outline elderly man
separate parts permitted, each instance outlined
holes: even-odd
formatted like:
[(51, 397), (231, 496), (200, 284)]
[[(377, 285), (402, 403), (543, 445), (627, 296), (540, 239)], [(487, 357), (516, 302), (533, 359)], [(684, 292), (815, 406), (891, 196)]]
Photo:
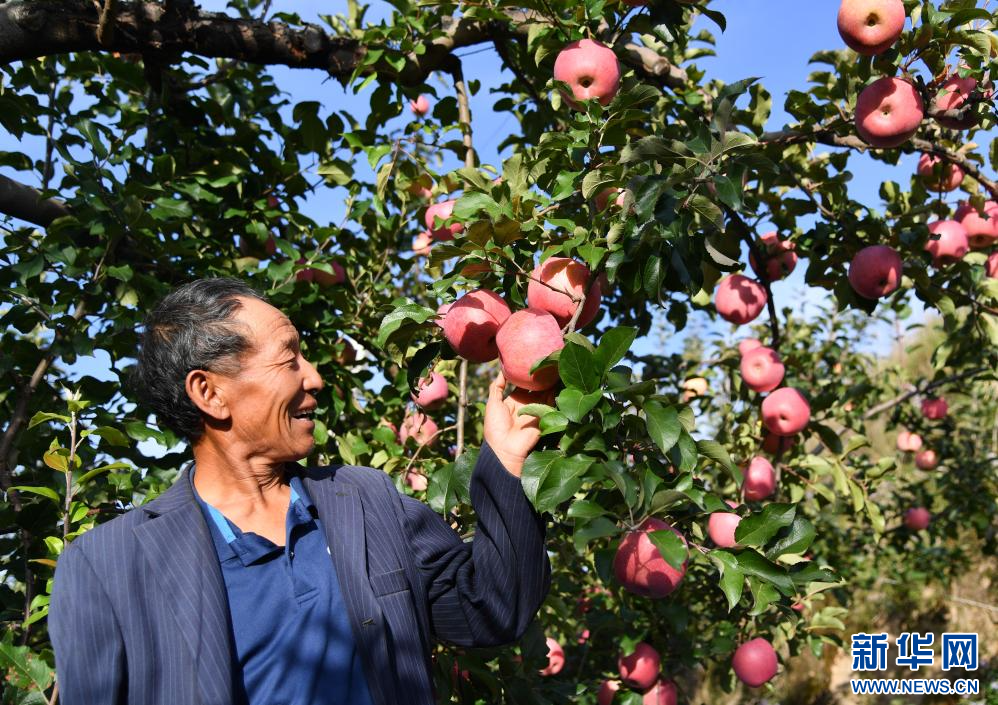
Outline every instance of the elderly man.
[(432, 639), (468, 646), (498, 645), (518, 639), (536, 613), (550, 585), (550, 567), (544, 546), (544, 522), (525, 498), (519, 479), (523, 461), (538, 439), (535, 417), (515, 415), (528, 396), (519, 392), (504, 400), (502, 376), (491, 385), (485, 416), (485, 441), (471, 479), (471, 499), (479, 520), (474, 540), (466, 542), (426, 505), (398, 492), (384, 472), (353, 466), (306, 468), (294, 463), (314, 449), (312, 416), (323, 381), (301, 352), (298, 332), (289, 319), (243, 283), (229, 278), (193, 281), (168, 295), (148, 317), (134, 380), (160, 422), (191, 440), (193, 459), (172, 487), (158, 498), (88, 532), (68, 546), (58, 562), (49, 619), (62, 701), (67, 705), (248, 704), (428, 705), (434, 702), (430, 663)]

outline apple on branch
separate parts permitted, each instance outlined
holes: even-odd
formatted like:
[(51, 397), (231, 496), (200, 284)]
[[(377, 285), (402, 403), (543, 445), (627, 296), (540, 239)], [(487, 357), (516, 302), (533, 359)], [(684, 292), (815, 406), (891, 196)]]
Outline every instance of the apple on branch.
[(955, 220), (945, 220), (931, 222), (928, 226), (930, 234), (939, 238), (929, 238), (924, 249), (932, 256), (934, 266), (941, 267), (956, 263), (964, 257), (969, 250), (969, 242), (966, 229), (961, 223)]
[(806, 427), (810, 419), (810, 407), (808, 401), (800, 391), (791, 387), (783, 387), (772, 392), (762, 403), (762, 416), (765, 427), (774, 434), (785, 436), (796, 434)]
[(441, 324), (445, 337), (458, 355), (472, 362), (488, 362), (497, 358), (500, 354), (497, 342), (497, 335), (500, 328), (510, 316), (510, 309), (502, 298), (490, 290), (481, 289), (464, 294), (448, 308)]
[(564, 347), (564, 340), (558, 321), (548, 312), (540, 309), (528, 308), (511, 314), (500, 327), (495, 339), (503, 374), (507, 380), (519, 388), (531, 391), (542, 391), (552, 388), (560, 379), (557, 365), (544, 366), (533, 372), (529, 371), (534, 365), (552, 353)]
[[(527, 293), (529, 307), (549, 312), (557, 321), (560, 326), (567, 325), (577, 309), (586, 285), (591, 277), (591, 272), (586, 265), (571, 258), (559, 257), (550, 257), (533, 270), (529, 279)], [(576, 329), (581, 329), (593, 321), (599, 311), (602, 290), (608, 286), (606, 277), (602, 275), (593, 282), (588, 291), (585, 302), (576, 323)]]
[(916, 172), (928, 189), (943, 192), (948, 192), (958, 189), (964, 178), (964, 172), (959, 166), (946, 161), (940, 157), (924, 152), (919, 159)]
[(756, 318), (766, 306), (767, 296), (765, 289), (761, 284), (741, 274), (730, 274), (720, 281), (715, 296), (715, 307), (718, 313), (724, 320), (739, 325), (750, 322)]
[(560, 51), (555, 61), (553, 74), (555, 79), (567, 83), (571, 89), (575, 100), (566, 97), (568, 102), (573, 108), (581, 109), (580, 101), (595, 99), (604, 105), (608, 104), (618, 92), (621, 73), (620, 66), (614, 51), (602, 43), (591, 39), (582, 39), (568, 45)]
[(778, 669), (778, 661), (775, 651), (768, 640), (758, 637), (740, 645), (733, 655), (732, 664), (735, 674), (742, 682), (751, 687), (758, 687), (769, 681), (775, 676)]
[(644, 642), (639, 642), (635, 647), (634, 651), (629, 654), (619, 656), (618, 665), (621, 681), (630, 687), (640, 690), (649, 689), (659, 677), (660, 665), (660, 657), (658, 652), (650, 645)]
[(904, 519), (904, 523), (906, 527), (913, 531), (920, 531), (925, 529), (929, 526), (931, 519), (931, 514), (925, 507), (912, 507), (905, 512)]
[(417, 99), (410, 101), (409, 105), (412, 112), (418, 117), (425, 116), (429, 111), (431, 106), (428, 98), (424, 95), (419, 95)]
[(922, 99), (916, 87), (907, 80), (885, 76), (873, 82), (862, 91), (857, 99), (855, 114), (856, 128), (859, 135), (870, 146), (878, 148), (891, 148), (900, 146), (909, 140), (916, 132), (924, 116), (924, 107)]
[(753, 457), (745, 471), (742, 489), (744, 498), (749, 501), (760, 501), (769, 497), (774, 493), (776, 486), (776, 471), (768, 460), (760, 456)]
[(417, 406), (424, 410), (432, 410), (437, 409), (443, 405), (448, 395), (448, 387), (446, 379), (439, 373), (434, 371), (428, 377), (420, 379), (415, 391), (411, 393), (411, 398)]
[(902, 0), (843, 0), (838, 11), (837, 22), (838, 30), (844, 42), (857, 53), (866, 56), (881, 54), (892, 46), (899, 38), (903, 30), (905, 21), (905, 10)]
[(986, 249), (998, 242), (998, 202), (991, 200), (985, 202), (982, 214), (972, 205), (968, 202), (960, 204), (954, 215), (954, 220), (959, 221), (966, 231), (969, 247), (976, 249)]
[[(712, 541), (720, 548), (731, 548), (736, 547), (735, 532), (741, 520), (740, 515), (730, 512), (712, 512), (708, 520), (708, 534)], [(736, 509), (739, 505), (733, 501), (727, 500), (728, 506)]]
[(770, 348), (761, 346), (748, 351), (742, 358), (740, 364), (741, 375), (746, 385), (755, 392), (769, 392), (777, 388), (783, 380), (785, 373), (785, 368), (778, 353)]
[(848, 281), (855, 292), (860, 296), (867, 299), (877, 299), (888, 295), (897, 289), (901, 282), (903, 263), (897, 251), (887, 245), (875, 245), (861, 249), (852, 259), (848, 273)]
[(613, 566), (615, 577), (628, 591), (641, 596), (653, 598), (666, 597), (676, 589), (686, 573), (686, 561), (679, 569), (675, 568), (664, 559), (659, 550), (647, 535), (651, 531), (670, 530), (678, 536), (686, 543), (685, 537), (668, 523), (650, 516), (635, 530), (628, 532), (622, 540), (614, 557)]

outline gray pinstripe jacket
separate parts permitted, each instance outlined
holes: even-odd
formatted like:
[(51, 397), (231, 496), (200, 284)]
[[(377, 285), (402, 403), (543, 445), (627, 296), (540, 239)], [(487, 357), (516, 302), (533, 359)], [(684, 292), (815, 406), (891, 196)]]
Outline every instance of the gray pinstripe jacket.
[[(427, 505), (397, 492), (386, 473), (365, 467), (339, 466), (305, 469), (304, 482), (321, 518), (375, 705), (430, 705), (434, 700), (429, 654), (433, 638), (463, 646), (497, 645), (517, 640), (534, 617), (550, 586), (550, 566), (544, 546), (544, 523), (524, 495), (519, 479), (509, 473), (485, 444), (471, 478), (471, 498), (479, 521), (474, 540), (466, 543)], [(158, 498), (84, 534), (67, 547), (58, 561), (48, 620), (64, 705), (187, 705), (228, 705), (232, 700), (234, 670), (225, 587), (209, 531), (189, 485), (186, 467), (175, 484)]]

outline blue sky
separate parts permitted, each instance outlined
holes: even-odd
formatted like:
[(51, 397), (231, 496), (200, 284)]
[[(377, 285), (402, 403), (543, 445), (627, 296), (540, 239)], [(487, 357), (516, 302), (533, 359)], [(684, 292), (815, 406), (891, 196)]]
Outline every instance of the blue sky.
[[(717, 37), (716, 57), (698, 58), (697, 63), (708, 72), (708, 77), (730, 82), (757, 75), (773, 96), (773, 111), (768, 128), (777, 130), (789, 120), (781, 108), (788, 89), (805, 89), (807, 76), (814, 68), (807, 61), (815, 51), (843, 47), (834, 22), (839, 0), (720, 0), (712, 5), (726, 15), (729, 25), (723, 34), (709, 21), (701, 24)], [(482, 81), (482, 88), (471, 100), (475, 145), (482, 163), (497, 165), (510, 153), (496, 154), (496, 148), (504, 135), (517, 126), (513, 117), (491, 111), (495, 98), (488, 89), (506, 78), (494, 51), (463, 50), (466, 77)], [(363, 118), (372, 88), (368, 87), (357, 96), (318, 70), (294, 70), (273, 66), (276, 83), (287, 92), (290, 105), (305, 100), (317, 100)], [(906, 156), (894, 168), (861, 156), (851, 160), (854, 178), (849, 187), (854, 198), (868, 205), (879, 206), (878, 187), (883, 180), (892, 179), (906, 185), (915, 167), (916, 156)], [(792, 276), (773, 287), (777, 306), (813, 307), (826, 300), (825, 292), (803, 286), (803, 266), (799, 266)], [(685, 335), (696, 334), (733, 343), (747, 333), (722, 322), (713, 324), (705, 313), (695, 313), (686, 332), (668, 336), (667, 351), (679, 350)], [(342, 216), (342, 199), (321, 190), (300, 206), (319, 223), (337, 223)], [(82, 358), (70, 369), (74, 375), (88, 374), (108, 380), (108, 357), (100, 353), (94, 358)], [(893, 332), (885, 328), (871, 342), (871, 349), (887, 351)], [(662, 349), (654, 332), (651, 341), (638, 342), (638, 354)], [(301, 3), (274, 1), (272, 11), (301, 10)], [(450, 83), (433, 78), (439, 95), (451, 94)], [(213, 1), (200, 3), (207, 10), (225, 11), (224, 2)], [(337, 2), (324, 6), (324, 12), (345, 12), (345, 3)], [(0, 149), (17, 149), (10, 136), (0, 136)], [(41, 144), (26, 142), (18, 148), (35, 151)], [(987, 145), (993, 135), (978, 135), (977, 142)], [(369, 19), (381, 16), (384, 6), (369, 13)], [(405, 110), (396, 127), (412, 117)], [(29, 180), (26, 175), (5, 171), (15, 178)], [(304, 19), (318, 19), (304, 11)]]

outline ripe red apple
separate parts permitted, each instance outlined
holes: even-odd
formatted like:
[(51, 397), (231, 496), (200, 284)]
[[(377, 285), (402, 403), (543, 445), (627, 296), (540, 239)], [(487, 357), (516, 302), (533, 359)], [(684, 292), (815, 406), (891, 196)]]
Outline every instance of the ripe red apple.
[(623, 207), (626, 191), (625, 189), (618, 187), (607, 187), (599, 192), (594, 198), (594, 203), (598, 211), (604, 211), (614, 195), (617, 195), (613, 202), (616, 207)]
[(433, 410), (438, 408), (443, 405), (448, 395), (448, 388), (446, 379), (440, 374), (434, 371), (429, 376), (418, 381), (416, 391), (411, 393), (411, 397), (418, 407), (425, 410)]
[(752, 687), (757, 687), (769, 681), (777, 673), (778, 663), (776, 654), (770, 643), (765, 639), (758, 637), (742, 644), (735, 651), (732, 662), (733, 668), (737, 677), (744, 683)]
[(450, 225), (438, 225), (437, 220), (441, 223), (451, 218), (456, 201), (452, 199), (429, 205), (424, 216), (424, 221), (434, 241), (452, 240), (454, 236), (464, 230), (464, 225), (460, 223), (454, 223)]
[(927, 449), (916, 454), (915, 459), (915, 463), (918, 468), (924, 470), (931, 470), (937, 467), (939, 458), (936, 452), (931, 449)]
[(921, 97), (914, 85), (903, 79), (884, 76), (862, 90), (857, 100), (855, 113), (856, 127), (859, 136), (872, 147), (881, 148), (890, 148), (900, 146), (909, 140), (916, 132), (924, 115), (924, 107)]
[(918, 451), (922, 446), (922, 439), (917, 433), (913, 433), (906, 430), (902, 430), (898, 434), (896, 443), (898, 450), (905, 452), (911, 452)]
[(769, 392), (777, 388), (784, 378), (785, 368), (777, 352), (767, 347), (759, 347), (751, 350), (742, 357), (740, 365), (740, 370), (743, 380), (749, 388), (757, 392)]
[(447, 313), (454, 303), (446, 303), (439, 306), (437, 310), (437, 314), (438, 318), (433, 322), (442, 329), (444, 328), (443, 323)]
[(673, 681), (660, 678), (651, 688), (643, 693), (642, 700), (642, 705), (677, 705), (678, 699), (678, 693), (676, 685)]
[(410, 100), (410, 109), (415, 115), (421, 117), (427, 114), (430, 109), (430, 104), (428, 99), (425, 95), (421, 95), (415, 100)]
[(604, 680), (599, 689), (597, 697), (597, 705), (611, 705), (616, 694), (620, 690), (621, 682), (614, 680)]
[(715, 294), (715, 306), (718, 313), (724, 320), (739, 325), (747, 323), (755, 319), (766, 306), (767, 296), (764, 287), (757, 282), (741, 274), (731, 274), (721, 280)]
[(786, 436), (782, 436), (766, 431), (762, 443), (762, 449), (766, 452), (772, 455), (787, 453), (797, 443), (797, 437), (794, 435)]
[(428, 256), (430, 252), (433, 240), (432, 235), (429, 231), (423, 231), (416, 236), (413, 240), (412, 249), (417, 256)]
[(504, 300), (492, 291), (481, 289), (466, 294), (453, 303), (447, 311), (442, 323), (445, 337), (458, 355), (472, 362), (487, 362), (495, 359), (500, 355), (496, 340), (499, 329), (510, 316), (510, 311)]
[(761, 266), (750, 252), (749, 260), (750, 265), (755, 273), (761, 278), (771, 282), (780, 280), (791, 273), (795, 267), (798, 259), (794, 243), (779, 239), (776, 230), (761, 235), (757, 248), (763, 261)]
[(399, 436), (400, 442), (404, 444), (407, 439), (411, 437), (415, 440), (418, 445), (426, 445), (431, 448), (436, 442), (439, 429), (436, 423), (430, 418), (420, 412), (407, 414), (402, 423), (399, 432)]
[(986, 275), (990, 278), (998, 278), (998, 251), (991, 253), (986, 261), (985, 266)]
[(762, 347), (762, 343), (758, 340), (753, 338), (747, 338), (739, 342), (738, 347), (740, 355), (744, 356), (751, 350)]
[(685, 542), (685, 537), (668, 523), (650, 516), (634, 531), (628, 532), (621, 542), (614, 559), (613, 565), (615, 577), (628, 591), (645, 597), (662, 598), (673, 592), (686, 574), (686, 562), (677, 570), (666, 561), (647, 535), (648, 531), (671, 530)]
[(772, 392), (762, 403), (762, 416), (765, 427), (772, 433), (783, 436), (792, 435), (799, 432), (805, 428), (809, 422), (810, 416), (810, 407), (808, 401), (800, 391), (791, 387), (783, 387)]
[(929, 525), (931, 518), (930, 512), (925, 507), (913, 507), (906, 511), (904, 517), (904, 523), (907, 528), (914, 531), (918, 531), (926, 529)]
[(772, 464), (766, 459), (760, 456), (752, 458), (745, 472), (742, 490), (746, 501), (760, 501), (769, 497), (774, 493), (776, 486), (776, 475)]
[(962, 259), (969, 250), (969, 242), (966, 230), (962, 224), (955, 220), (933, 221), (927, 226), (931, 235), (939, 235), (938, 239), (928, 239), (924, 249), (933, 256), (933, 263), (936, 267), (940, 267), (952, 264)]
[(684, 381), (682, 385), (683, 390), (682, 401), (687, 402), (694, 398), (706, 394), (708, 387), (708, 381), (702, 377), (694, 377)]
[[(720, 548), (731, 548), (737, 545), (735, 538), (735, 531), (742, 518), (737, 514), (729, 512), (712, 512), (708, 520), (708, 534), (712, 541)], [(736, 508), (738, 504), (729, 500), (726, 502), (731, 508)]]
[[(331, 266), (334, 271), (332, 274), (316, 268), (308, 267), (299, 270), (296, 274), (296, 281), (313, 282), (319, 284), (323, 288), (341, 283), (346, 279), (345, 269), (338, 262), (332, 262)], [(302, 257), (295, 262), (298, 264), (304, 264), (307, 260)]]
[(858, 54), (870, 56), (882, 53), (891, 47), (898, 39), (902, 33), (905, 21), (905, 12), (902, 0), (843, 0), (838, 11), (837, 23), (839, 32), (845, 43)]
[(928, 153), (923, 153), (918, 161), (917, 174), (929, 189), (934, 191), (949, 192), (959, 187), (964, 177), (964, 172), (959, 166), (945, 161), (939, 157)]
[[(546, 311), (553, 315), (561, 326), (565, 326), (569, 321), (578, 307), (578, 302), (572, 298), (580, 299), (591, 274), (589, 268), (584, 264), (573, 259), (562, 257), (551, 257), (535, 268), (530, 275), (527, 292), (529, 307)], [(582, 329), (593, 320), (598, 312), (603, 288), (607, 286), (606, 277), (599, 277), (590, 287), (576, 325), (576, 329)]]
[(901, 282), (903, 265), (900, 255), (891, 247), (884, 245), (875, 245), (861, 249), (853, 258), (850, 264), (848, 275), (849, 283), (857, 294), (867, 299), (877, 299), (890, 294), (897, 289)]
[(954, 215), (954, 219), (959, 221), (966, 231), (970, 247), (977, 249), (987, 248), (998, 242), (998, 201), (988, 201), (984, 203), (983, 216), (978, 213), (977, 209), (968, 203), (961, 204)]
[(641, 690), (649, 689), (658, 678), (660, 667), (660, 656), (654, 648), (645, 642), (639, 642), (631, 654), (619, 656), (618, 665), (622, 682), (631, 687)]
[(606, 106), (618, 92), (621, 73), (620, 66), (612, 49), (600, 42), (589, 39), (582, 39), (568, 45), (558, 53), (554, 66), (554, 79), (568, 83), (576, 100), (567, 99), (572, 107), (579, 108), (577, 101), (596, 99)]
[(921, 403), (921, 410), (924, 418), (932, 420), (944, 419), (948, 412), (948, 404), (944, 398), (938, 397), (925, 398)]
[(512, 313), (500, 327), (495, 338), (502, 370), (506, 380), (523, 389), (534, 391), (550, 389), (558, 382), (559, 376), (557, 365), (550, 365), (531, 373), (532, 366), (555, 351), (565, 347), (559, 322), (547, 311), (531, 308)]
[(578, 638), (577, 637), (577, 642), (579, 645), (583, 645), (589, 640), (590, 636), (590, 629), (583, 629)]
[(945, 82), (932, 100), (930, 106), (936, 121), (942, 126), (957, 130), (972, 128), (977, 124), (978, 118), (972, 111), (962, 117), (952, 117), (936, 114), (936, 113), (960, 109), (967, 102), (969, 95), (977, 89), (977, 79), (972, 77), (962, 78), (955, 74)]
[(548, 663), (546, 667), (540, 670), (540, 675), (544, 676), (555, 675), (561, 671), (565, 663), (565, 654), (563, 649), (559, 643), (551, 637), (547, 637), (546, 642), (548, 649)]
[(417, 492), (426, 491), (428, 484), (428, 480), (426, 476), (420, 473), (413, 471), (408, 471), (404, 480), (407, 486)]

